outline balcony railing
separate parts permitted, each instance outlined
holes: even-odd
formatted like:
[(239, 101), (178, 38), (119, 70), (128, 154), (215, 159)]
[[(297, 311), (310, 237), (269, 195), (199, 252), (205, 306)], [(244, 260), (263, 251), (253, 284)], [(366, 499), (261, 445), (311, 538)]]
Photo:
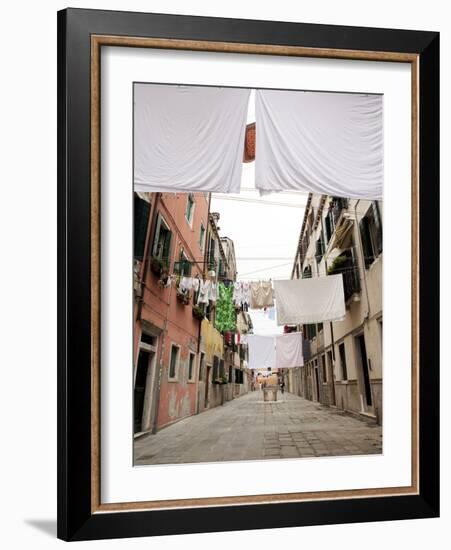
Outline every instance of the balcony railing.
[(344, 293), (345, 301), (348, 301), (354, 294), (359, 293), (361, 289), (360, 284), (360, 280), (358, 266), (353, 257), (352, 253), (346, 252), (337, 257), (329, 268), (328, 271), (328, 275), (337, 274), (342, 274), (343, 278)]

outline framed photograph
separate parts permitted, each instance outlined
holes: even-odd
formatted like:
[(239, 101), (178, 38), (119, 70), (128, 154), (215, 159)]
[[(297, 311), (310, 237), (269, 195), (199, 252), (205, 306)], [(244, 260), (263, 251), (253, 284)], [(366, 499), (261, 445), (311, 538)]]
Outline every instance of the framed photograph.
[(439, 34), (431, 32), (75, 9), (58, 12), (58, 296), (58, 535), (64, 541), (434, 517), (439, 515), (438, 194), (439, 190)]

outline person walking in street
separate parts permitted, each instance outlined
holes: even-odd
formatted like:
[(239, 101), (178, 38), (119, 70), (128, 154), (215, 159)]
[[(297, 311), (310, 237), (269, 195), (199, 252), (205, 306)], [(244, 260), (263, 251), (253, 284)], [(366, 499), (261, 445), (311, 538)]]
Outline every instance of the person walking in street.
[(285, 383), (283, 377), (280, 384), (281, 392), (283, 395), (284, 393)]

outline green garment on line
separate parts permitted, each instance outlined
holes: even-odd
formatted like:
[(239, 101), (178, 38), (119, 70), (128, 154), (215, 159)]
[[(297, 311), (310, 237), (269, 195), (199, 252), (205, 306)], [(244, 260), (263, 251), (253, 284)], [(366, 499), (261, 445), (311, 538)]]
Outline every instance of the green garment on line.
[(218, 299), (216, 303), (216, 316), (215, 325), (217, 330), (222, 333), (225, 331), (233, 331), (236, 327), (236, 315), (233, 303), (233, 284), (228, 289), (221, 281), (218, 285)]

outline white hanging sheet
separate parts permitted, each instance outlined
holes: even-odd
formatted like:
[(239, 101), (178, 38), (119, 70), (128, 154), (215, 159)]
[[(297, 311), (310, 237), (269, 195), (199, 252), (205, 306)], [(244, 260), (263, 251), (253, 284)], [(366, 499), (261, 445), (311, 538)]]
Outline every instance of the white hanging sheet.
[(342, 274), (304, 279), (274, 280), (276, 310), (277, 310), (277, 325), (296, 324), (307, 324), (343, 320), (346, 315)]
[(240, 189), (249, 89), (147, 84), (140, 83), (134, 85), (134, 190), (138, 192), (211, 192), (239, 193)]
[(279, 369), (299, 367), (304, 365), (303, 354), (303, 336), (301, 332), (295, 332), (293, 333), (285, 334), (277, 336), (276, 341), (276, 367)]
[(247, 342), (249, 349), (249, 356), (248, 369), (257, 369), (276, 368), (275, 336), (264, 336), (249, 334), (247, 337)]
[(379, 95), (271, 90), (256, 90), (256, 136), (255, 184), (262, 194), (286, 190), (295, 190), (335, 196), (381, 200), (383, 193), (383, 97)]

